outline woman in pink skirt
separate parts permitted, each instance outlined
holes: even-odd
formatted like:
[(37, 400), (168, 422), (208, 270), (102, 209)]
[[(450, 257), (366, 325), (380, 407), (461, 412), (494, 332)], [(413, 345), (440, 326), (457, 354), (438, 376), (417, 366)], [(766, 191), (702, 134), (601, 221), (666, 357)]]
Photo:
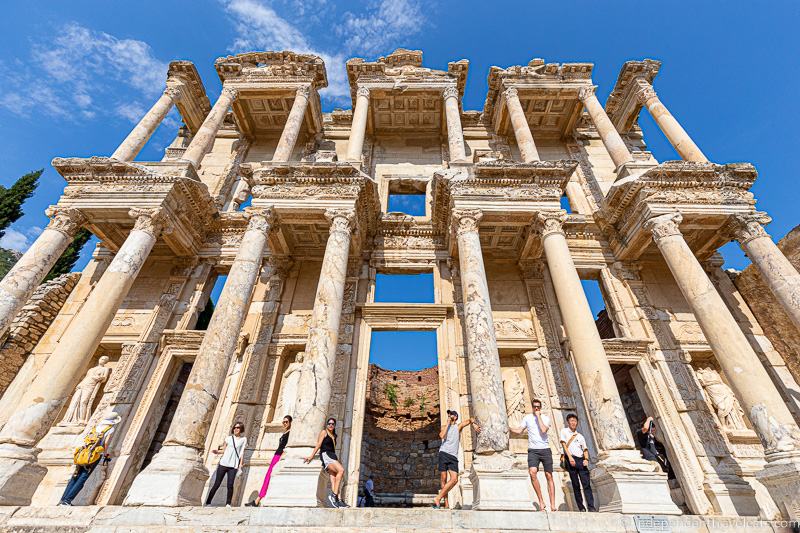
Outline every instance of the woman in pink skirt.
[(285, 447), (287, 444), (291, 427), (292, 419), (291, 415), (286, 415), (282, 422), (284, 431), (279, 440), (278, 446), (271, 461), (258, 496), (255, 500), (246, 504), (246, 506), (259, 506), (262, 500), (265, 496), (267, 492), (272, 471), (275, 466), (281, 458)]

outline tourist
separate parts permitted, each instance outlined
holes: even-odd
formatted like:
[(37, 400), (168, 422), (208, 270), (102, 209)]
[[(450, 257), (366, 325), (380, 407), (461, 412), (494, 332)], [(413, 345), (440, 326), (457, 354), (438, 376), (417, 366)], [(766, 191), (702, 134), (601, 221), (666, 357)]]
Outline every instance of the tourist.
[(281, 458), (286, 445), (287, 445), (292, 422), (293, 418), (289, 415), (285, 415), (282, 421), (283, 432), (278, 442), (278, 446), (272, 458), (257, 498), (253, 501), (247, 503), (246, 506), (259, 506), (262, 500), (265, 496), (269, 486), (271, 474), (275, 465), (276, 465)]
[(459, 414), (454, 410), (447, 410), (448, 422), (442, 428), (438, 437), (442, 440), (438, 455), (438, 469), (440, 473), (440, 479), (441, 489), (434, 499), (433, 508), (437, 509), (443, 506), (442, 501), (458, 481), (458, 454), (461, 430), (468, 425), (472, 425), (479, 434), (482, 429), (471, 417), (458, 425)]
[(372, 476), (370, 475), (365, 483), (364, 490), (364, 500), (365, 498), (364, 507), (375, 507), (374, 494), (374, 484)]
[(121, 416), (115, 411), (111, 410), (104, 419), (94, 426), (90, 430), (84, 437), (84, 443), (75, 450), (73, 457), (75, 468), (74, 472), (67, 485), (58, 505), (72, 506), (72, 502), (79, 493), (94, 470), (101, 461), (105, 467), (110, 460), (109, 447), (115, 426), (120, 422)]
[(234, 483), (237, 475), (241, 470), (243, 459), (243, 455), (247, 440), (244, 436), (244, 425), (240, 422), (236, 422), (231, 429), (231, 434), (227, 437), (222, 445), (211, 451), (215, 454), (222, 454), (216, 470), (214, 483), (208, 493), (206, 500), (205, 505), (210, 505), (215, 494), (222, 482), (223, 477), (227, 477), (226, 507), (231, 507)]
[(541, 412), (542, 405), (540, 400), (534, 399), (532, 403), (533, 413), (526, 414), (522, 421), (522, 427), (509, 427), (512, 432), (520, 434), (527, 432), (528, 442), (528, 463), (530, 479), (538, 500), (539, 510), (547, 510), (545, 505), (537, 475), (540, 463), (544, 471), (547, 482), (551, 510), (555, 512), (555, 487), (553, 477), (553, 460), (551, 450), (549, 446), (547, 433), (550, 427), (550, 418)]
[(674, 473), (666, 455), (666, 451), (664, 446), (656, 437), (657, 429), (652, 416), (648, 416), (645, 420), (641, 428), (638, 430), (636, 435), (641, 454), (644, 459), (655, 462), (659, 465), (662, 471), (668, 473), (668, 479), (675, 479)]
[(317, 444), (311, 454), (305, 459), (305, 463), (310, 463), (319, 451), (324, 470), (330, 475), (332, 489), (328, 491), (327, 499), (332, 508), (341, 508), (350, 507), (339, 497), (339, 491), (344, 474), (344, 469), (335, 453), (336, 437), (336, 419), (332, 417), (326, 421), (326, 427), (319, 433)]
[(562, 429), (560, 435), (560, 442), (564, 452), (563, 466), (568, 472), (571, 482), (574, 495), (579, 511), (585, 512), (584, 499), (581, 494), (582, 487), (588, 509), (591, 513), (597, 511), (594, 505), (593, 493), (591, 487), (588, 467), (589, 463), (589, 453), (584, 436), (577, 431), (578, 417), (570, 412), (567, 416), (567, 427)]

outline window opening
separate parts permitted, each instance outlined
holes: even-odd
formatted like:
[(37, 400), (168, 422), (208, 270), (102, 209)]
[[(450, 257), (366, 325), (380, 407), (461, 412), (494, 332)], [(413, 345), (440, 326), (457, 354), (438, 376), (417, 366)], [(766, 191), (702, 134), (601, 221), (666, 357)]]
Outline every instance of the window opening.
[(384, 303), (434, 303), (434, 295), (433, 272), (404, 274), (388, 274), (380, 273), (376, 274), (375, 302)]

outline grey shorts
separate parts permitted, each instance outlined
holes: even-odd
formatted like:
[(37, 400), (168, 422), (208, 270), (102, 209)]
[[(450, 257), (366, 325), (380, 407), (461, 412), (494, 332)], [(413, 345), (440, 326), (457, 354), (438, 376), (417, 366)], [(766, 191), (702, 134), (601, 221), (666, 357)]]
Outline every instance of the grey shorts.
[(553, 473), (553, 458), (550, 448), (546, 448), (544, 449), (528, 449), (528, 468), (539, 468), (541, 462), (542, 468), (545, 472)]
[(438, 468), (439, 472), (444, 472), (451, 471), (456, 473), (459, 471), (458, 466), (458, 459), (454, 456), (445, 452), (439, 452), (438, 457)]

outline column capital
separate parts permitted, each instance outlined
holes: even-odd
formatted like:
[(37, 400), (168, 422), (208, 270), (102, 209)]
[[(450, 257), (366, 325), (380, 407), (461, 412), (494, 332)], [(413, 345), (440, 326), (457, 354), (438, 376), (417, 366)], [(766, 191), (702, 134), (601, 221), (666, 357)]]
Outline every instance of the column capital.
[(311, 87), (309, 86), (300, 86), (296, 91), (296, 96), (298, 97), (302, 97), (306, 99), (309, 99), (311, 92)]
[(349, 234), (351, 234), (355, 228), (356, 224), (356, 213), (355, 209), (347, 208), (330, 208), (325, 211), (324, 216), (331, 223), (330, 230), (331, 233), (338, 232)]
[(538, 212), (533, 223), (533, 230), (540, 233), (542, 238), (555, 233), (565, 235), (563, 225), (568, 216), (567, 212), (564, 210), (557, 210), (559, 211)]
[(367, 87), (363, 86), (359, 86), (356, 92), (357, 97), (362, 97), (369, 98), (370, 96), (370, 89)]
[(648, 81), (641, 78), (638, 78), (636, 81), (637, 87), (635, 95), (637, 99), (642, 105), (646, 105), (647, 101), (653, 98), (657, 98), (657, 94), (653, 87)]
[(483, 216), (483, 212), (479, 209), (453, 209), (451, 213), (452, 224), (455, 228), (456, 234), (459, 235), (470, 232), (477, 232), (481, 220)]
[(260, 231), (267, 234), (274, 225), (274, 213), (272, 208), (258, 208), (248, 207), (244, 209), (244, 215), (248, 222), (247, 231), (254, 230)]
[(294, 261), (291, 257), (285, 256), (269, 256), (265, 262), (272, 268), (272, 275), (281, 279), (285, 279), (288, 277), (289, 273), (294, 265)]
[(239, 94), (239, 89), (231, 87), (223, 87), (220, 97), (225, 96), (226, 96), (232, 99), (232, 100), (237, 98)]
[(185, 89), (182, 84), (176, 83), (169, 83), (164, 91), (165, 95), (169, 96), (173, 103), (176, 103), (184, 97), (185, 93)]
[(44, 212), (50, 218), (50, 222), (46, 228), (55, 230), (60, 232), (69, 238), (73, 238), (78, 231), (87, 220), (81, 211), (77, 209), (57, 206), (51, 206)]
[(743, 245), (752, 240), (762, 237), (771, 238), (763, 226), (768, 224), (773, 220), (765, 213), (759, 211), (754, 213), (732, 215), (728, 220), (724, 227), (724, 231), (734, 239)]
[(547, 349), (543, 347), (540, 347), (534, 350), (530, 350), (522, 353), (522, 357), (524, 358), (526, 362), (535, 361), (548, 358), (549, 356)]
[(578, 93), (578, 97), (581, 102), (585, 102), (589, 98), (594, 95), (596, 86), (585, 86), (580, 88)]
[(458, 98), (459, 92), (458, 94), (458, 89), (454, 86), (450, 86), (445, 88), (442, 92), (443, 99), (446, 100), (449, 98)]
[(662, 239), (670, 236), (681, 235), (679, 226), (683, 219), (682, 215), (678, 212), (674, 212), (652, 217), (645, 222), (644, 227), (652, 232), (653, 238), (656, 243)]
[(503, 91), (503, 94), (506, 99), (507, 100), (514, 99), (518, 99), (518, 92), (516, 88), (514, 87), (509, 87)]
[(156, 238), (162, 233), (170, 233), (172, 229), (170, 221), (165, 209), (162, 207), (157, 208), (133, 208), (129, 210), (129, 216), (135, 219), (134, 230), (143, 231)]

